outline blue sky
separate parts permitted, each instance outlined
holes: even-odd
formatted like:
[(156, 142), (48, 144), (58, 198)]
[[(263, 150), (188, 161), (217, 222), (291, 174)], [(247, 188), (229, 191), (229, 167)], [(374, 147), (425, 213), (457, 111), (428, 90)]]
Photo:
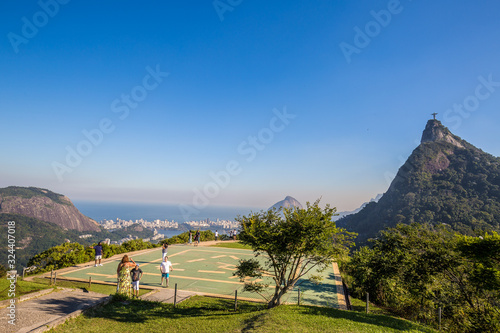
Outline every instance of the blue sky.
[[(267, 207), (289, 195), (304, 203), (322, 197), (322, 202), (348, 211), (387, 189), (390, 179), (416, 146), (430, 114), (434, 112), (454, 133), (495, 156), (499, 156), (500, 92), (500, 3), (496, 1), (294, 1), (109, 1), (103, 2), (90, 1), (44, 0), (37, 1), (5, 1), (0, 4), (0, 92), (1, 186), (37, 186), (65, 194), (73, 200), (113, 201), (177, 204), (200, 209), (208, 205)], [(461, 112), (453, 105), (465, 105)]]

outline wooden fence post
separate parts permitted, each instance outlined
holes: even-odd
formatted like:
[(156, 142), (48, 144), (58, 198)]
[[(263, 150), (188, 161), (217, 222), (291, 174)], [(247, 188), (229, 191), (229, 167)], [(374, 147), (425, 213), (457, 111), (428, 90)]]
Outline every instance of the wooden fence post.
[(177, 283), (175, 283), (174, 299), (174, 303), (172, 304), (174, 304), (174, 308), (176, 307), (177, 291)]
[(442, 309), (440, 306), (438, 309), (438, 314), (439, 328), (439, 332), (441, 332), (441, 325), (442, 313)]

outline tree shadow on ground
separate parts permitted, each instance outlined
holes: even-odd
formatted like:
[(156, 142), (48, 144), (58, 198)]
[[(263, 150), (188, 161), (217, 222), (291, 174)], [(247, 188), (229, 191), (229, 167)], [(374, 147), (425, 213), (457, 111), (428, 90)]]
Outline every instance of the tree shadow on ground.
[[(334, 281), (335, 277), (335, 274), (330, 274), (326, 283), (322, 283), (316, 284), (307, 279), (301, 279), (295, 287), (294, 289), (294, 293), (299, 287), (301, 291), (301, 304), (305, 304), (319, 306), (336, 307), (338, 304), (337, 294), (337, 290), (336, 285), (328, 281)], [(311, 294), (317, 294), (314, 296)]]
[(154, 320), (167, 317), (171, 319), (184, 319), (187, 317), (212, 317), (231, 316), (237, 314), (253, 312), (261, 310), (265, 307), (261, 304), (252, 304), (240, 303), (237, 311), (234, 311), (234, 301), (219, 299), (214, 302), (213, 298), (210, 302), (204, 302), (202, 297), (195, 296), (192, 298), (198, 298), (194, 304), (185, 305), (181, 303), (174, 309), (173, 304), (169, 304), (158, 302), (133, 299), (114, 298), (110, 303), (104, 306), (88, 310), (83, 314), (88, 318), (103, 318), (116, 321), (130, 323), (143, 323), (150, 320)]
[[(407, 331), (416, 330), (415, 323), (414, 323), (401, 319), (394, 318), (383, 315), (373, 314), (368, 314), (352, 311), (340, 310), (322, 307), (308, 306), (294, 306), (299, 309), (300, 313), (310, 315), (319, 315), (327, 317), (343, 319), (383, 327), (389, 328), (402, 331)], [(422, 328), (420, 332), (426, 332), (430, 333), (435, 331), (430, 328)]]
[(251, 317), (244, 321), (244, 326), (241, 331), (243, 333), (253, 332), (256, 329), (262, 325), (265, 324), (265, 320), (269, 315), (268, 311), (263, 311)]
[[(175, 308), (170, 304), (141, 300), (115, 299), (106, 305), (85, 311), (84, 315), (88, 318), (102, 318), (127, 323), (145, 323), (166, 318), (183, 320), (195, 317), (217, 318), (243, 314), (251, 315), (244, 320), (242, 332), (251, 332), (265, 324), (270, 312), (276, 309), (266, 310), (266, 304), (239, 303), (238, 311), (234, 311), (234, 301), (223, 299), (211, 299), (207, 301), (205, 297), (195, 296), (187, 304), (181, 303)], [(292, 310), (304, 315), (321, 316), (340, 319), (403, 331), (416, 330), (414, 323), (382, 315), (361, 313), (353, 311), (346, 311), (316, 306), (291, 306), (281, 305), (284, 307), (288, 307)], [(433, 329), (422, 328), (420, 332), (432, 333)]]

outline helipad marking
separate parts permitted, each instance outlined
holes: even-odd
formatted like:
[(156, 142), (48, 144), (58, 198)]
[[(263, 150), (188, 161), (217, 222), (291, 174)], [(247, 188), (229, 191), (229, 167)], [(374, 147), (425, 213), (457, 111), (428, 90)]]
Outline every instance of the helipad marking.
[(224, 274), (227, 272), (219, 271), (214, 271), (202, 270), (198, 270), (198, 272), (203, 273), (211, 273), (220, 274)]
[[(168, 255), (167, 254), (168, 258), (169, 258), (191, 251), (191, 249), (187, 249), (189, 250), (185, 250), (174, 254)], [(164, 260), (161, 258), (156, 260), (150, 261), (153, 262), (160, 262)]]
[(185, 261), (189, 263), (194, 262), (203, 261), (207, 259), (203, 258), (199, 258), (201, 259), (195, 259), (187, 261)]
[(221, 269), (229, 270), (232, 271), (236, 270), (236, 266), (232, 264), (217, 262), (219, 264), (218, 268)]

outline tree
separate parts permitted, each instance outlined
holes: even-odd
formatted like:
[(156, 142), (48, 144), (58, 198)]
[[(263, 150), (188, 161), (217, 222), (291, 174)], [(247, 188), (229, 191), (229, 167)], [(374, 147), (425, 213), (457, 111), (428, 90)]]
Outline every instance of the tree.
[(81, 263), (89, 261), (93, 259), (93, 249), (85, 248), (83, 245), (76, 243), (64, 243), (61, 245), (53, 247), (36, 255), (28, 261), (28, 266), (37, 266), (37, 272), (41, 272), (53, 269), (58, 269), (75, 265)]
[(457, 249), (466, 259), (470, 263), (472, 267), (469, 271), (469, 283), (473, 289), (473, 302), (468, 310), (471, 318), (471, 326), (480, 331), (500, 331), (500, 235), (493, 231), (491, 234), (485, 233), (484, 236), (477, 237), (465, 236), (458, 236), (458, 244)]
[(493, 231), (491, 234), (485, 233), (484, 237), (459, 236), (458, 249), (467, 259), (473, 263), (474, 269), (471, 274), (471, 281), (481, 289), (486, 290), (500, 291), (500, 235)]
[(500, 332), (500, 313), (499, 309), (500, 287), (500, 236), (494, 232), (483, 237), (474, 237), (455, 234), (445, 225), (434, 225), (414, 223), (410, 225), (399, 224), (395, 227), (384, 230), (374, 242), (372, 248), (363, 247), (354, 253), (351, 259), (345, 266), (345, 271), (351, 278), (351, 290), (355, 296), (362, 297), (366, 292), (370, 292), (370, 299), (378, 304), (391, 308), (396, 314), (432, 325), (436, 325), (436, 308), (441, 307), (443, 311), (443, 326), (451, 332)]
[(399, 314), (412, 319), (432, 324), (435, 317), (435, 307), (443, 304), (443, 297), (455, 299), (455, 288), (444, 290), (444, 286), (451, 276), (455, 277), (455, 284), (465, 285), (461, 258), (453, 250), (453, 244), (454, 234), (448, 231), (445, 226), (433, 226), (414, 223), (410, 225), (399, 224), (395, 227), (381, 231), (380, 236), (373, 241), (373, 248), (363, 247), (354, 253), (351, 260), (346, 266), (345, 272), (352, 276), (351, 291), (360, 298), (369, 292), (371, 300), (379, 304), (389, 307)]
[(266, 212), (254, 213), (246, 217), (238, 217), (237, 219), (241, 224), (239, 236), (241, 242), (252, 247), (256, 256), (265, 255), (265, 261), (262, 263), (255, 259), (241, 260), (234, 275), (239, 276), (241, 281), (248, 277), (262, 277), (263, 273), (267, 273), (271, 275), (274, 281), (274, 292), (272, 297), (266, 297), (262, 292), (270, 285), (259, 282), (246, 282), (244, 290), (258, 293), (268, 301), (268, 309), (280, 305), (281, 297), (288, 291), (294, 287), (298, 280), (316, 268), (321, 271), (327, 268), (334, 259), (348, 253), (348, 248), (353, 245), (351, 240), (356, 235), (337, 228), (332, 218), (336, 210), (328, 205), (323, 211), (319, 206), (319, 200), (312, 205), (308, 201), (306, 209), (298, 208), (286, 208), (282, 210), (270, 210)]

